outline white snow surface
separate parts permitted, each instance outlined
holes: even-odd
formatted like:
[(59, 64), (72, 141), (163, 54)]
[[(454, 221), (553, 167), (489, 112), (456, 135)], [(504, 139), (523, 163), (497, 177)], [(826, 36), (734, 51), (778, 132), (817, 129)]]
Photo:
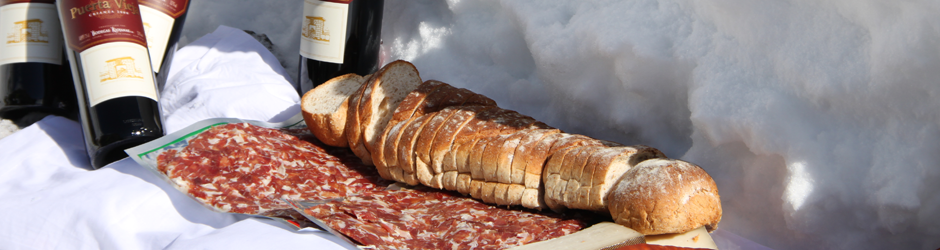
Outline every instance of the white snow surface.
[[(635, 0), (628, 1), (488, 0), (470, 1), (386, 0), (383, 25), (383, 63), (402, 58), (415, 63), (423, 79), (435, 79), (486, 94), (506, 108), (517, 110), (564, 130), (628, 144), (644, 144), (658, 148), (671, 157), (695, 163), (711, 174), (719, 187), (724, 213), (720, 228), (775, 249), (937, 249), (940, 243), (940, 88), (940, 1), (924, 0), (896, 1), (717, 0), (711, 1)], [(181, 43), (185, 44), (224, 25), (265, 33), (272, 40), (281, 63), (296, 78), (302, 1), (192, 1)]]

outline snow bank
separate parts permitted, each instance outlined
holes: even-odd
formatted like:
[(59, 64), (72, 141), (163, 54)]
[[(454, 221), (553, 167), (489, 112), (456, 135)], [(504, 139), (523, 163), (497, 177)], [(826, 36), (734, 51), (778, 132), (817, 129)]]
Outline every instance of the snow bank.
[(721, 227), (773, 248), (891, 248), (901, 246), (918, 249), (940, 247), (940, 181), (940, 98), (940, 7), (937, 2), (813, 1), (743, 1), (388, 1), (383, 37), (392, 57), (413, 60), (426, 79), (438, 79), (490, 95), (506, 107), (516, 109), (567, 130), (626, 143), (646, 144), (662, 149), (667, 155), (697, 163), (716, 178), (726, 214)]
[[(567, 131), (630, 144), (644, 144), (657, 147), (670, 156), (699, 164), (717, 180), (725, 211), (721, 228), (777, 249), (829, 248), (848, 249), (932, 249), (940, 247), (940, 146), (940, 14), (940, 1), (800, 1), (734, 0), (700, 1), (641, 0), (631, 1), (497, 1), (417, 1), (387, 0), (383, 28), (385, 60), (404, 59), (414, 62), (425, 79), (436, 79), (489, 95), (505, 107), (515, 109)], [(219, 24), (266, 33), (278, 48), (277, 54), (292, 76), (296, 76), (300, 1), (194, 1), (184, 36), (191, 41), (215, 29)]]

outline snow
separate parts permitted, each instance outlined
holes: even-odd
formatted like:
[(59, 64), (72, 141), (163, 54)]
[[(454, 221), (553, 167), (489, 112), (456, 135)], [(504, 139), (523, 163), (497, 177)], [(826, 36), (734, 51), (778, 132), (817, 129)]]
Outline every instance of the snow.
[[(940, 110), (940, 10), (940, 2), (920, 0), (900, 1), (713, 0), (707, 1), (641, 0), (627, 1), (489, 0), (473, 1), (418, 1), (386, 0), (383, 25), (383, 63), (402, 58), (415, 63), (424, 79), (435, 79), (486, 94), (506, 108), (517, 110), (564, 130), (628, 144), (644, 144), (658, 148), (671, 157), (698, 164), (716, 179), (725, 213), (720, 228), (774, 249), (934, 249), (940, 246)], [(293, 78), (297, 73), (301, 1), (192, 1), (181, 43), (191, 42), (223, 25), (263, 33), (274, 43), (274, 53)]]
[(0, 119), (0, 139), (1, 139), (14, 133), (20, 129), (10, 120), (4, 119)]

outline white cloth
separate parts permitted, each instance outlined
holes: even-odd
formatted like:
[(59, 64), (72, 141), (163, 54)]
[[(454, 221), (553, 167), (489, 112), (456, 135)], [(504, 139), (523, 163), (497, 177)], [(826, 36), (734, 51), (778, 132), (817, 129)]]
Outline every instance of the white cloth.
[[(342, 249), (339, 239), (322, 231), (307, 228), (302, 232), (293, 231), (276, 221), (210, 211), (166, 183), (127, 157), (98, 170), (92, 170), (84, 149), (80, 124), (63, 118), (51, 116), (0, 140), (0, 249), (333, 249)], [(276, 122), (285, 120), (299, 112), (299, 99), (283, 69), (266, 49), (250, 36), (237, 29), (221, 27), (177, 52), (170, 78), (161, 99), (168, 133), (200, 120), (218, 117), (229, 117)]]
[(273, 122), (286, 120), (300, 112), (299, 96), (290, 82), (290, 78), (275, 56), (252, 37), (243, 31), (225, 26), (221, 26), (213, 32), (178, 50), (173, 60), (168, 79), (160, 98), (161, 113), (166, 117), (165, 124), (166, 133), (171, 133), (200, 120), (211, 118), (239, 118)]

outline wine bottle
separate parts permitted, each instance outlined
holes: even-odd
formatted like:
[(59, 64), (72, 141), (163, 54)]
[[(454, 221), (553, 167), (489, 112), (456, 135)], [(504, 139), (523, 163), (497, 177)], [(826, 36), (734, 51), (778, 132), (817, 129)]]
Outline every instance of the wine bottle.
[(157, 138), (164, 134), (158, 103), (157, 91), (137, 0), (70, 0), (56, 2), (66, 44), (68, 57), (78, 99), (81, 123), (86, 147), (92, 166), (97, 169), (127, 156), (123, 150)]
[(312, 0), (304, 0), (301, 36), (298, 92), (302, 94), (330, 79), (344, 74), (355, 73), (363, 76), (374, 72), (378, 69), (379, 51), (381, 43), (381, 28), (384, 0), (332, 0), (328, 1)]
[(156, 79), (158, 91), (162, 91), (167, 79), (173, 56), (178, 47), (178, 43), (189, 7), (189, 0), (139, 0), (142, 21), (144, 26), (151, 62)]
[(0, 0), (0, 33), (4, 38), (0, 43), (0, 118), (11, 120), (20, 127), (25, 127), (49, 115), (57, 115), (76, 119), (77, 111), (74, 88), (64, 55), (60, 24), (53, 0)]

